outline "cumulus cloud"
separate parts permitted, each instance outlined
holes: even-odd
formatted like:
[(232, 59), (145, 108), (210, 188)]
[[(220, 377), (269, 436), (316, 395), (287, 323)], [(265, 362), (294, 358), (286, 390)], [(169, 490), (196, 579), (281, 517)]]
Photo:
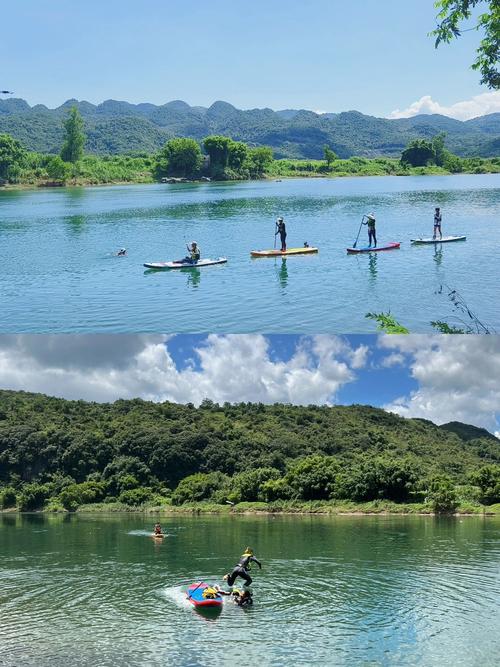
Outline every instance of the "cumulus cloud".
[(476, 117), (497, 112), (500, 112), (500, 91), (494, 91), (485, 93), (475, 96), (468, 100), (458, 102), (449, 106), (442, 105), (438, 102), (433, 100), (431, 96), (427, 95), (414, 102), (404, 110), (397, 109), (387, 116), (391, 119), (408, 118), (421, 114), (440, 114), (463, 121)]
[(379, 339), (379, 346), (406, 357), (413, 377), (418, 383), (418, 388), (409, 395), (393, 401), (384, 408), (407, 417), (421, 417), (439, 424), (457, 420), (483, 427), (493, 432), (499, 431), (500, 401), (500, 336), (441, 335), (429, 336), (412, 335), (408, 336), (384, 336)]
[(355, 380), (355, 371), (364, 365), (368, 352), (367, 346), (351, 347), (348, 342), (335, 336), (304, 337), (298, 340), (288, 361), (271, 360), (269, 339), (262, 335), (210, 335), (189, 353), (200, 361), (178, 370), (168, 348), (168, 337), (155, 335), (93, 335), (63, 336), (21, 335), (0, 337), (0, 387), (37, 392), (73, 399), (104, 401), (137, 397), (149, 400), (199, 403), (206, 398), (219, 402), (261, 401), (266, 403), (281, 402), (297, 404), (326, 404), (332, 402), (339, 389), (346, 383)]

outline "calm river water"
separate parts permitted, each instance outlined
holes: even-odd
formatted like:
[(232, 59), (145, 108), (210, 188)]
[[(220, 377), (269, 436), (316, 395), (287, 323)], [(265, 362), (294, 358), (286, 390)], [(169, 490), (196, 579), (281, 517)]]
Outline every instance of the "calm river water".
[[(171, 517), (161, 522), (168, 537), (159, 545), (148, 535), (154, 519), (136, 515), (90, 516), (0, 515), (0, 666), (37, 667), (136, 665), (327, 665), (495, 667), (500, 661), (500, 518), (364, 517)], [(255, 606), (245, 611), (226, 602), (219, 616), (200, 615), (185, 599), (185, 586), (194, 581), (222, 582), (221, 577), (232, 566), (248, 543), (263, 562), (263, 570), (252, 569)]]
[[(238, 183), (124, 186), (0, 192), (0, 332), (322, 332), (374, 332), (375, 324), (364, 317), (368, 311), (390, 311), (414, 332), (429, 332), (431, 320), (450, 318), (454, 311), (445, 294), (447, 286), (460, 292), (471, 309), (486, 323), (499, 331), (498, 278), (500, 271), (500, 175), (464, 175), (443, 177), (385, 177), (333, 179), (305, 179)], [(197, 240), (205, 257), (228, 256), (228, 264), (178, 272), (145, 272), (143, 262), (174, 260), (185, 254), (185, 241)], [(320, 249), (319, 255), (281, 259), (250, 259), (250, 250), (273, 248), (275, 218), (283, 214), (288, 224), (288, 247), (301, 246), (306, 240)], [(401, 250), (349, 257), (344, 250), (354, 243), (362, 214), (372, 211), (376, 213), (379, 243), (402, 241)], [(410, 238), (432, 235), (433, 210), (438, 204), (442, 208), (444, 234), (467, 234), (467, 242), (412, 248)], [(122, 246), (128, 247), (128, 257), (115, 257), (112, 253)], [(366, 226), (358, 245), (365, 245)]]

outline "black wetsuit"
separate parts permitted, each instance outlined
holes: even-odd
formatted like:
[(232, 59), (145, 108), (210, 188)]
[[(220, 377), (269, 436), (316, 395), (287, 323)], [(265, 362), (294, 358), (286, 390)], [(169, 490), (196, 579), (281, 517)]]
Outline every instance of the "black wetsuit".
[(252, 582), (252, 579), (248, 573), (250, 567), (250, 563), (254, 562), (261, 568), (261, 564), (255, 557), (245, 554), (241, 556), (241, 557), (238, 563), (228, 577), (227, 582), (229, 586), (233, 586), (234, 583), (237, 577), (241, 577), (245, 581), (245, 585), (249, 586)]
[(277, 230), (275, 235), (279, 234), (280, 235), (281, 245), (281, 249), (283, 252), (286, 251), (286, 236), (287, 236), (285, 222), (281, 222), (277, 224)]

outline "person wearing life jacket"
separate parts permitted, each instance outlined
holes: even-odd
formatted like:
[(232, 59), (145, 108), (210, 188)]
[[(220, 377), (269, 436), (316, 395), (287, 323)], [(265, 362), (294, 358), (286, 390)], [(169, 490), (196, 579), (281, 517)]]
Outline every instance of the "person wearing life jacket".
[(176, 263), (181, 264), (196, 264), (200, 260), (201, 256), (201, 251), (196, 241), (192, 241), (191, 244), (187, 244), (187, 248), (189, 255), (182, 259), (176, 261)]
[(204, 589), (202, 593), (202, 597), (205, 599), (214, 599), (221, 595), (220, 591), (217, 586), (213, 587), (209, 586)]
[(372, 240), (373, 242), (373, 247), (377, 247), (376, 230), (375, 226), (376, 224), (376, 220), (373, 213), (369, 213), (371, 214), (366, 215), (366, 223), (364, 220), (362, 223), (363, 225), (367, 225), (368, 233), (369, 247), (372, 247)]
[(251, 567), (251, 563), (254, 562), (258, 565), (260, 570), (262, 567), (261, 563), (253, 555), (253, 550), (248, 546), (240, 558), (237, 565), (233, 568), (232, 572), (224, 576), (224, 578), (229, 586), (233, 586), (235, 580), (239, 577), (245, 581), (244, 585), (248, 586), (252, 583), (252, 579), (248, 573)]
[(156, 523), (154, 527), (154, 535), (163, 535), (161, 525), (158, 523)]
[(434, 224), (433, 239), (436, 240), (437, 238), (437, 233), (439, 232), (440, 241), (442, 238), (442, 232), (441, 227), (442, 219), (442, 215), (439, 207), (435, 208), (434, 220)]
[(287, 234), (286, 230), (286, 226), (283, 217), (278, 217), (276, 224), (276, 229), (275, 236), (280, 235), (281, 245), (281, 251), (286, 253), (286, 238)]
[(253, 605), (253, 599), (251, 593), (247, 589), (243, 591), (238, 591), (237, 595), (233, 597), (233, 603), (241, 607), (245, 607)]

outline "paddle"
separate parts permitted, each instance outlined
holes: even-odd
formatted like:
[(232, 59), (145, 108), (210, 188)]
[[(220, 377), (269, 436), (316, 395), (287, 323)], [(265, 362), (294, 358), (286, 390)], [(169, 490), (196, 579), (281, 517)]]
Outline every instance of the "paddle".
[(353, 248), (356, 248), (360, 233), (361, 233), (362, 226), (366, 215), (363, 215), (362, 219), (358, 232), (356, 239), (353, 245)]
[(191, 598), (193, 593), (201, 586), (203, 582), (201, 582), (193, 589), (192, 590), (188, 596), (188, 599)]

